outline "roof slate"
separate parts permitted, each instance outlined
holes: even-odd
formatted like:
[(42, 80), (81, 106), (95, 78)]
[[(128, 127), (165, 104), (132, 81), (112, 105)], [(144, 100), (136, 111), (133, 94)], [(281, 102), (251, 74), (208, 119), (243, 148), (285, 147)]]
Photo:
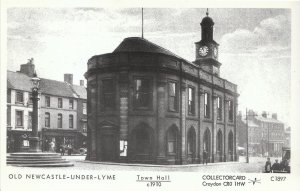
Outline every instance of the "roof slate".
[(140, 52), (155, 53), (159, 53), (164, 54), (175, 57), (179, 59), (184, 59), (168, 50), (143, 38), (137, 37), (128, 37), (130, 38), (125, 38), (113, 52)]
[[(40, 78), (40, 92), (44, 94), (46, 94), (64, 97), (69, 97), (76, 98), (87, 99), (86, 87), (75, 85), (71, 85), (65, 82), (53, 80), (42, 78)], [(30, 92), (32, 87), (31, 78), (25, 74), (18, 72), (7, 71), (7, 88), (13, 89)]]
[(20, 90), (25, 91), (31, 91), (32, 84), (31, 82), (31, 78), (28, 76), (22, 73), (18, 72), (7, 71), (7, 82), (8, 88)]
[(72, 85), (73, 90), (77, 95), (79, 98), (83, 99), (87, 99), (87, 91), (85, 87), (83, 86), (76, 85)]

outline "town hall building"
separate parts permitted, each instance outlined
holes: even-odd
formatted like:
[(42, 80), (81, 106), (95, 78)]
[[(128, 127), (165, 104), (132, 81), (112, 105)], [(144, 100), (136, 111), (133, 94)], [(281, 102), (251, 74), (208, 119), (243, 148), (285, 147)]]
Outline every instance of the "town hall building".
[(230, 82), (220, 77), (220, 70), (221, 64), (218, 60), (218, 43), (214, 41), (213, 34), (214, 21), (207, 14), (201, 22), (202, 34), (201, 40), (195, 43), (196, 59), (192, 62), (188, 61), (161, 47), (143, 38), (137, 37), (125, 38), (117, 48), (111, 53), (94, 56), (87, 61), (88, 69), (85, 75), (87, 82), (87, 114), (88, 128), (87, 132), (88, 148), (87, 160), (138, 163), (165, 164), (187, 164), (203, 162), (203, 152), (207, 156), (208, 162), (224, 162), (237, 160), (236, 149), (236, 131), (237, 127), (236, 116), (238, 101), (237, 85)]

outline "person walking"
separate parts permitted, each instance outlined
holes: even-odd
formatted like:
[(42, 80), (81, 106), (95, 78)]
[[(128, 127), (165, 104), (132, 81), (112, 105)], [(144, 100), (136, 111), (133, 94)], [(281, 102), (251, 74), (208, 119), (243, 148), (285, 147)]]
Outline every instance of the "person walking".
[(208, 156), (206, 155), (208, 155), (206, 150), (204, 150), (203, 153), (203, 165), (205, 163), (207, 166), (207, 160)]
[(61, 152), (61, 156), (64, 156), (65, 152), (65, 145), (61, 145), (60, 152)]
[(271, 167), (272, 169), (270, 158), (268, 157), (266, 162), (265, 165), (265, 173), (271, 173)]

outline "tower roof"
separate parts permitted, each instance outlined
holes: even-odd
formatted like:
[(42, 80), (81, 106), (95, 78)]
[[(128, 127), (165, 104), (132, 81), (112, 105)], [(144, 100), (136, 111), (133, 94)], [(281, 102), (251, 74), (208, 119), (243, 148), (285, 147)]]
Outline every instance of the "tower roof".
[(213, 26), (214, 24), (214, 23), (211, 17), (207, 16), (203, 18), (201, 24), (201, 26)]
[(143, 38), (139, 37), (128, 37), (130, 38), (125, 38), (113, 52), (115, 53), (120, 52), (137, 52), (154, 53), (158, 53), (167, 55), (175, 57), (179, 59), (184, 59), (182, 58), (168, 50)]

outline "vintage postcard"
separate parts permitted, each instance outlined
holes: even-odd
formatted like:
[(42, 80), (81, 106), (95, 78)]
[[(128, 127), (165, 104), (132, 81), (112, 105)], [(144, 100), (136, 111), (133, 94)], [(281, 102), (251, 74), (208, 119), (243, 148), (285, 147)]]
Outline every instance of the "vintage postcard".
[(100, 2), (35, 1), (25, 2), (1, 0), (1, 156), (1, 190), (84, 190), (184, 190), (298, 190), (300, 174), (299, 149), (300, 140), (299, 123), (299, 34), (300, 3), (296, 1), (290, 2), (214, 2), (209, 3), (191, 2), (172, 2), (165, 4), (150, 4), (139, 2)]

